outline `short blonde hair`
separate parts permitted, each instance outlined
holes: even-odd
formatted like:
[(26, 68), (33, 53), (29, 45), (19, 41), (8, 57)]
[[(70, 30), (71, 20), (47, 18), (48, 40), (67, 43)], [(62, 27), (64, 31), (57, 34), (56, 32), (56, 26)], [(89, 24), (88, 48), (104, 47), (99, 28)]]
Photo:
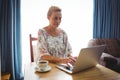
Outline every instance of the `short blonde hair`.
[(61, 9), (59, 7), (55, 6), (51, 6), (48, 11), (47, 16), (51, 16), (52, 12), (61, 12)]

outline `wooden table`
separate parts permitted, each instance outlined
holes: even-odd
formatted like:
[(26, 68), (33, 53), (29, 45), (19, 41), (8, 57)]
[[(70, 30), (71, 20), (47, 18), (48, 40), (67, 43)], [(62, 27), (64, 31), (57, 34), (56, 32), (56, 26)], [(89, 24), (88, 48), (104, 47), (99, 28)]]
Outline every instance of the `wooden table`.
[(10, 73), (3, 73), (1, 76), (1, 80), (9, 80), (10, 78)]
[(104, 67), (105, 66), (97, 65), (97, 66), (90, 69), (88, 69), (84, 71), (79, 72), (74, 74), (69, 74), (63, 71), (62, 71), (55, 67), (55, 64), (51, 63), (48, 64), (52, 67), (51, 71), (44, 73), (36, 72), (34, 68), (35, 68), (35, 63), (31, 63), (28, 65), (26, 65), (25, 70), (24, 76), (24, 80), (120, 80), (120, 74), (109, 69)]

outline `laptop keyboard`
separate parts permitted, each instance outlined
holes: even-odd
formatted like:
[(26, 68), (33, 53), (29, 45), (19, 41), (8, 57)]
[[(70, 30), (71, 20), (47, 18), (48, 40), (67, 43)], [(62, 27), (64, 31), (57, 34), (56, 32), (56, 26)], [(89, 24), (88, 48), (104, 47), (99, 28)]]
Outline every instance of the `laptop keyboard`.
[(68, 66), (65, 64), (57, 64), (60, 66), (64, 68), (72, 71), (73, 67), (72, 66)]

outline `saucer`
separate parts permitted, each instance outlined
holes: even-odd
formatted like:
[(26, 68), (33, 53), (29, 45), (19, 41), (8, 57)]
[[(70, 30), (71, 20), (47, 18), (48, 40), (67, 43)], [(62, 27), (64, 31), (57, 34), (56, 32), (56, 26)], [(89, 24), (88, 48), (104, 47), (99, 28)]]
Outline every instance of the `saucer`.
[(35, 71), (40, 72), (47, 72), (51, 70), (51, 66), (47, 66), (45, 69), (40, 69), (40, 68), (36, 66), (35, 69)]

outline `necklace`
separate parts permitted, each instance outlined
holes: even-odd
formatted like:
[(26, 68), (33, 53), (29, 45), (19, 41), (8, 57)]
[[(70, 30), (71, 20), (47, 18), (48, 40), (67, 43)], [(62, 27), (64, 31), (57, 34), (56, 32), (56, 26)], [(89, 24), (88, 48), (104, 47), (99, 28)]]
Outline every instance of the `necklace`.
[(46, 29), (47, 33), (54, 37), (58, 36), (60, 34), (60, 30), (58, 28), (54, 29), (49, 26), (47, 26), (46, 28), (45, 26), (45, 31)]

